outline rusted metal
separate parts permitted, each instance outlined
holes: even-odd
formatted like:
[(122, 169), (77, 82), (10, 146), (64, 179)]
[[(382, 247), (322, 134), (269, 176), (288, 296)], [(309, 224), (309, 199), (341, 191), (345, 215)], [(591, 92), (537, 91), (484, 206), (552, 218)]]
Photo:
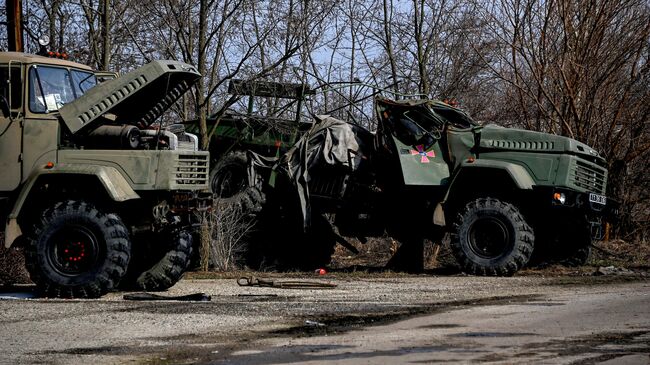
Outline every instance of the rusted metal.
[(23, 44), (22, 21), (22, 0), (6, 0), (7, 27), (8, 43), (8, 50), (15, 52), (23, 52)]
[(257, 278), (253, 276), (248, 277), (242, 277), (236, 280), (239, 286), (263, 287), (267, 287), (285, 289), (329, 289), (336, 288), (337, 284), (330, 283), (307, 281), (279, 281)]

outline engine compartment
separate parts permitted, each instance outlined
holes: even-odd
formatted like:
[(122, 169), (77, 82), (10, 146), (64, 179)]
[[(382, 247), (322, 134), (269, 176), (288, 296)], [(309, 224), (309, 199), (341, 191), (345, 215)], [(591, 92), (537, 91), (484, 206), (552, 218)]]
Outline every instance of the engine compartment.
[(85, 149), (128, 150), (175, 150), (198, 151), (198, 137), (191, 133), (185, 132), (184, 126), (179, 124), (174, 124), (163, 127), (157, 124), (151, 125), (144, 128), (140, 128), (131, 124), (103, 124), (82, 135), (68, 136), (68, 143), (63, 143), (69, 147)]

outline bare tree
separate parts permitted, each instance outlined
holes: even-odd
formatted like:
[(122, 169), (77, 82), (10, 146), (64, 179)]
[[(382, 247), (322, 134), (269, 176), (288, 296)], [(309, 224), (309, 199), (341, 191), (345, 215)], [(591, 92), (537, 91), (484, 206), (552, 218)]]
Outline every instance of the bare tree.
[(580, 140), (602, 151), (610, 164), (610, 194), (624, 203), (624, 217), (628, 217), (623, 226), (632, 227), (633, 213), (641, 213), (642, 220), (648, 221), (648, 194), (630, 183), (646, 181), (647, 164), (640, 160), (650, 149), (648, 123), (650, 96), (647, 77), (650, 70), (648, 59), (650, 32), (650, 8), (646, 2), (637, 0), (593, 2), (585, 1), (555, 0), (543, 3), (531, 0), (499, 0), (491, 3), (484, 14), (490, 21), (493, 37), (499, 51), (495, 60), (486, 60), (494, 72), (503, 81), (502, 88), (514, 98), (508, 99), (510, 113), (501, 117), (523, 123), (526, 127), (564, 135)]

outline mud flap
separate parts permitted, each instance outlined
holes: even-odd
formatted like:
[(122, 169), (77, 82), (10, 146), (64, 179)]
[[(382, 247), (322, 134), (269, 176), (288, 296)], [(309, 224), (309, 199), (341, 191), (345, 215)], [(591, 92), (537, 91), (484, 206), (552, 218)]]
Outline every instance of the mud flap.
[(5, 231), (5, 248), (10, 248), (13, 243), (18, 237), (22, 235), (22, 232), (17, 222), (17, 219), (13, 218), (7, 221)]
[(434, 211), (433, 219), (433, 223), (436, 225), (441, 226), (446, 226), (444, 211), (441, 203), (438, 203)]

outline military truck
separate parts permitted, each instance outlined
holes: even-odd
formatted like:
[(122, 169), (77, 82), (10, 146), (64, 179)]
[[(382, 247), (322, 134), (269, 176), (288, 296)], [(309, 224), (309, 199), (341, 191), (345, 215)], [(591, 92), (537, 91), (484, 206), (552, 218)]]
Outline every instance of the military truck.
[[(222, 201), (241, 205), (245, 211), (255, 211), (261, 208), (262, 198), (259, 194), (247, 195), (252, 191), (244, 189), (247, 185), (247, 162), (246, 151), (250, 150), (267, 157), (280, 156), (312, 125), (301, 120), (304, 98), (315, 93), (308, 85), (257, 80), (250, 81), (235, 79), (229, 82), (228, 93), (233, 97), (247, 97), (246, 112), (238, 112), (230, 108), (222, 116), (212, 115), (207, 120), (207, 127), (211, 137), (209, 147), (211, 159), (210, 187), (214, 194)], [(197, 119), (185, 122), (186, 130), (198, 135), (199, 127)]]
[(603, 216), (611, 210), (612, 203), (606, 197), (607, 170), (604, 158), (586, 144), (566, 137), (493, 125), (479, 125), (465, 112), (440, 101), (414, 99), (398, 101), (378, 96), (374, 104), (378, 129), (373, 133), (362, 127), (324, 116), (280, 159), (266, 163), (252, 154), (253, 173), (250, 181), (263, 181), (249, 188), (261, 189), (272, 203), (267, 205), (268, 231), (283, 224), (279, 219), (288, 219), (305, 228), (304, 251), (296, 258), (313, 266), (325, 264), (335, 241), (343, 242), (340, 235), (364, 237), (382, 235), (386, 231), (401, 241), (406, 263), (397, 260), (396, 269), (420, 269), (423, 239), (439, 240), (445, 232), (451, 232), (451, 247), (462, 269), (467, 273), (479, 275), (512, 275), (529, 262), (534, 255), (542, 260), (555, 260), (571, 264), (584, 264), (589, 256), (592, 237), (600, 235)]
[[(175, 61), (155, 61), (124, 75), (97, 85), (96, 75), (89, 67), (70, 61), (20, 53), (0, 53), (0, 212), (6, 247), (23, 246), (27, 269), (39, 292), (48, 297), (83, 298), (99, 297), (120, 283), (146, 290), (164, 290), (178, 281), (189, 264), (192, 246), (193, 213), (209, 206), (209, 154), (197, 150), (197, 139), (184, 133), (174, 134), (162, 126), (158, 118), (201, 77), (193, 66)], [(182, 150), (178, 134), (186, 141)]]

